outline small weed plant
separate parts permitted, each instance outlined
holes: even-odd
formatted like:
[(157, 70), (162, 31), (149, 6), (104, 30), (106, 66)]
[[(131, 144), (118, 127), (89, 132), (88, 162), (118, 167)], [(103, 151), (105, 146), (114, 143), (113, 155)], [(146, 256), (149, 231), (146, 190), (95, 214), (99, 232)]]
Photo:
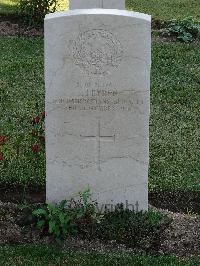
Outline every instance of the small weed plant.
[(42, 208), (37, 209), (33, 211), (33, 216), (37, 216), (37, 225), (36, 223), (37, 228), (41, 230), (45, 233), (46, 232), (53, 236), (58, 243), (62, 243), (65, 237), (77, 234), (77, 224), (79, 220), (87, 218), (87, 220), (92, 220), (99, 224), (101, 216), (97, 213), (96, 206), (91, 200), (91, 194), (90, 189), (88, 189), (81, 193), (80, 194), (80, 199), (77, 203), (73, 200), (68, 201), (64, 200), (57, 204), (48, 204)]
[(163, 36), (169, 36), (176, 37), (176, 39), (182, 42), (189, 43), (187, 42), (192, 42), (193, 40), (198, 38), (200, 33), (200, 21), (196, 22), (194, 21), (192, 17), (188, 17), (181, 21), (175, 20), (177, 19), (172, 20), (164, 25), (165, 28), (161, 31)]
[(80, 200), (76, 202), (73, 200), (68, 201), (64, 200), (57, 204), (48, 204), (43, 207), (33, 211), (33, 216), (37, 218), (36, 227), (41, 230), (43, 234), (47, 234), (52, 236), (60, 245), (66, 237), (76, 235), (84, 239), (100, 239), (103, 241), (116, 241), (116, 243), (122, 244), (132, 248), (140, 248), (147, 251), (160, 245), (159, 240), (164, 229), (169, 225), (170, 221), (169, 219), (158, 212), (151, 210), (147, 212), (136, 212), (121, 208), (117, 208), (111, 212), (105, 212), (103, 215), (98, 212), (97, 205), (91, 201), (91, 194), (90, 189), (88, 189), (81, 193), (80, 194)]

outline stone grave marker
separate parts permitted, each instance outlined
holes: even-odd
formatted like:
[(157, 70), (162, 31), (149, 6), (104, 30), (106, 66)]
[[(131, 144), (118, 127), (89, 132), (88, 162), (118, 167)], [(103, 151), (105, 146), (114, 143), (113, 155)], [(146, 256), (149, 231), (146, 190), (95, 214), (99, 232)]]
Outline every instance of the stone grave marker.
[(125, 9), (125, 0), (71, 0), (69, 4), (70, 9), (84, 9), (95, 8), (112, 9)]
[(97, 9), (80, 9), (90, 7), (91, 0), (72, 0), (72, 8), (78, 9), (46, 15), (45, 21), (45, 78), (46, 98), (45, 102), (46, 108), (46, 196), (47, 202), (57, 202), (63, 199), (69, 199), (77, 196), (79, 191), (84, 191), (88, 186), (91, 190), (93, 199), (97, 202), (102, 212), (106, 207), (112, 210), (117, 204), (122, 203), (129, 209), (142, 210), (148, 210), (148, 178), (150, 90), (151, 38), (151, 20), (149, 15), (114, 9), (120, 6), (121, 1), (111, 1), (113, 9), (102, 9), (102, 1), (96, 4)]

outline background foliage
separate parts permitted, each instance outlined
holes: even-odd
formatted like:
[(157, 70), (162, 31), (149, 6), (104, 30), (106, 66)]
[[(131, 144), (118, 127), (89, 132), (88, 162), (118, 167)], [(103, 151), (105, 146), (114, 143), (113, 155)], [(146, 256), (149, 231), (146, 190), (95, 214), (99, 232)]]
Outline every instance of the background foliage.
[[(172, 19), (183, 19), (187, 17), (192, 16), (196, 20), (200, 20), (199, 4), (199, 0), (172, 0), (174, 1), (168, 0), (126, 0), (126, 8), (130, 10), (150, 14), (155, 19), (163, 20), (168, 21)], [(10, 13), (16, 12), (16, 7), (20, 0), (1, 0), (0, 7), (0, 14)], [(57, 11), (68, 9), (69, 1), (67, 0), (58, 0), (58, 4)]]
[(27, 24), (30, 26), (39, 26), (43, 24), (43, 21), (46, 14), (55, 12), (57, 8), (58, 2), (58, 0), (20, 0), (19, 3), (19, 10), (18, 10), (20, 18)]

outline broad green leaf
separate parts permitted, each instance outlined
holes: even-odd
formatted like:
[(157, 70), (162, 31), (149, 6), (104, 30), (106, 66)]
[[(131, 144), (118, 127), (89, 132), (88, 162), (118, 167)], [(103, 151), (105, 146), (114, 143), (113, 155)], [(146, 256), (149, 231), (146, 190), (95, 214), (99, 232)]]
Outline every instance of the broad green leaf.
[(49, 233), (53, 233), (55, 231), (56, 227), (56, 225), (55, 221), (49, 221)]
[(38, 209), (36, 210), (35, 210), (31, 213), (35, 216), (39, 216), (48, 214), (47, 213), (46, 210), (42, 209)]
[(42, 229), (43, 228), (45, 224), (45, 220), (41, 220), (37, 222), (37, 228)]
[(65, 223), (65, 214), (61, 213), (60, 212), (59, 217), (60, 223), (63, 224)]
[(67, 200), (62, 200), (59, 205), (60, 208), (63, 209), (64, 209), (65, 205), (66, 207)]

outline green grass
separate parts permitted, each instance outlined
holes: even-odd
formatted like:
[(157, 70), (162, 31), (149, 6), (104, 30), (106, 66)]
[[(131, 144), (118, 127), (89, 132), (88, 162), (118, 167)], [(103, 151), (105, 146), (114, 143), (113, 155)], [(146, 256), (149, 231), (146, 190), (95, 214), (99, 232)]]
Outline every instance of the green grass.
[(195, 19), (200, 19), (200, 5), (199, 0), (126, 0), (126, 7), (127, 9), (139, 12), (150, 14), (155, 19), (165, 20), (178, 19), (183, 19), (187, 17), (191, 16)]
[(134, 255), (122, 253), (108, 253), (86, 252), (63, 252), (55, 247), (39, 246), (27, 246), (4, 247), (0, 247), (0, 265), (14, 266), (17, 265), (25, 265), (27, 266), (32, 265), (36, 266), (55, 265), (78, 265), (82, 266), (105, 265), (109, 266), (113, 265), (117, 265), (144, 266), (176, 265), (177, 266), (195, 266), (199, 264), (200, 260), (196, 258), (184, 259), (179, 258), (171, 256), (163, 256), (153, 257), (155, 256)]
[(8, 14), (15, 13), (17, 12), (17, 8), (18, 0), (1, 0), (0, 7), (0, 14)]
[[(6, 182), (22, 184), (26, 184), (28, 183), (44, 185), (45, 180), (44, 161), (44, 156), (37, 160), (37, 157), (32, 153), (31, 148), (32, 141), (30, 140), (32, 129), (32, 117), (44, 110), (44, 84), (43, 61), (43, 39), (9, 38), (1, 38), (0, 47), (1, 51), (0, 58), (1, 63), (0, 70), (0, 85), (1, 89), (0, 94), (1, 105), (0, 110), (1, 114), (0, 121), (0, 130), (1, 134), (9, 135), (9, 145), (6, 152), (10, 162), (1, 164), (0, 171), (0, 178), (2, 182)], [(12, 148), (17, 146), (18, 152)]]
[(175, 189), (184, 188), (188, 190), (199, 189), (200, 163), (200, 152), (199, 148), (200, 136), (199, 126), (200, 118), (199, 114), (200, 108), (200, 54), (199, 45), (191, 44), (190, 45), (178, 44), (155, 44), (153, 48), (152, 61), (151, 117), (150, 134), (150, 183), (152, 187), (169, 188)]
[[(199, 189), (200, 163), (200, 151), (199, 146), (200, 138), (199, 123), (200, 118), (199, 114), (200, 98), (200, 50), (198, 44), (164, 43), (166, 44), (154, 44), (152, 56), (151, 107), (150, 140), (150, 190), (160, 189), (183, 190), (193, 191)], [(0, 43), (0, 85), (1, 89), (0, 93), (1, 101), (0, 114), (0, 134), (9, 135), (11, 146), (18, 146), (18, 155), (9, 145), (7, 153), (10, 159), (0, 164), (0, 183), (16, 185), (18, 184), (37, 185), (44, 186), (45, 182), (45, 170), (44, 155), (37, 159), (31, 151), (31, 142), (29, 138), (32, 130), (31, 118), (44, 110), (43, 45), (43, 39), (14, 38), (3, 37)]]
[[(186, 17), (192, 16), (195, 19), (200, 19), (200, 7), (199, 0), (144, 0), (126, 0), (126, 9), (149, 14), (155, 19), (168, 20), (175, 18), (178, 19), (183, 19)], [(15, 13), (16, 11), (16, 6), (19, 0), (1, 0), (0, 7), (0, 14)], [(66, 10), (68, 7), (68, 0), (59, 0), (59, 5), (58, 10)]]

